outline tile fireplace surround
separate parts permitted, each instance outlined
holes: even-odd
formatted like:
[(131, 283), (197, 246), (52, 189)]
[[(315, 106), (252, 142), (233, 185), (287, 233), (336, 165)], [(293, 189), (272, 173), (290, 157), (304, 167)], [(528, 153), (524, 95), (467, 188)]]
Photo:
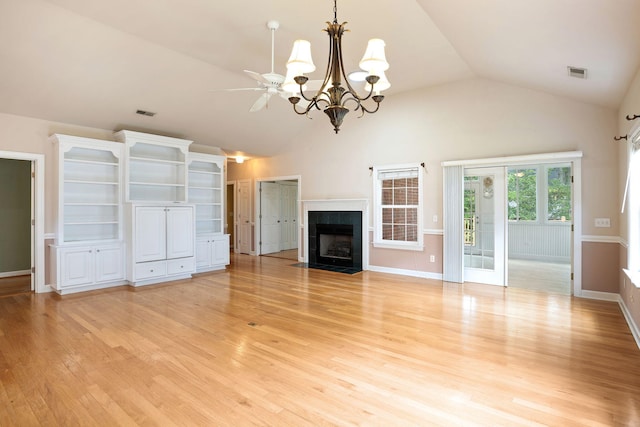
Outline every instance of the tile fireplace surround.
[(367, 199), (328, 199), (324, 200), (302, 200), (304, 228), (303, 236), (304, 242), (304, 262), (309, 264), (309, 212), (336, 212), (353, 211), (362, 213), (361, 232), (362, 240), (362, 270), (367, 270), (369, 263), (369, 241), (368, 224), (369, 220), (368, 203)]

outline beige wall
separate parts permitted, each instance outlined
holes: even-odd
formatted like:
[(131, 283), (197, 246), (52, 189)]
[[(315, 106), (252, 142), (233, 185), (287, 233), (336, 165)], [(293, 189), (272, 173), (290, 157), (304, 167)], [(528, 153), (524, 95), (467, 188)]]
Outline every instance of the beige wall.
[[(348, 198), (365, 198), (371, 200), (372, 184), (369, 166), (413, 162), (425, 162), (426, 168), (424, 196), (424, 229), (429, 230), (442, 230), (442, 161), (496, 157), (579, 150), (583, 151), (582, 204), (584, 235), (608, 237), (619, 235), (618, 194), (614, 190), (618, 185), (618, 154), (612, 141), (617, 128), (615, 111), (539, 92), (482, 79), (471, 79), (464, 81), (435, 87), (411, 93), (388, 96), (377, 114), (359, 119), (353, 112), (347, 115), (339, 135), (334, 135), (325, 115), (318, 111), (308, 123), (307, 132), (292, 142), (289, 152), (270, 158), (253, 160), (241, 165), (229, 165), (229, 179), (301, 175), (302, 188), (301, 199)], [(594, 228), (594, 217), (610, 217), (612, 228)], [(427, 258), (433, 251), (442, 252), (441, 242), (433, 243), (433, 239), (427, 239), (433, 247), (429, 247), (421, 254)], [(415, 262), (416, 269), (429, 272), (439, 271), (428, 263)], [(593, 265), (584, 265), (583, 277), (590, 275)], [(373, 249), (370, 258), (375, 260), (384, 258)], [(403, 251), (394, 258), (406, 255), (410, 258), (417, 256)], [(308, 120), (292, 114), (291, 120)], [(608, 279), (615, 284), (617, 275)], [(406, 268), (398, 261), (397, 268)], [(439, 222), (432, 222), (434, 214)], [(610, 289), (610, 283), (601, 290)]]

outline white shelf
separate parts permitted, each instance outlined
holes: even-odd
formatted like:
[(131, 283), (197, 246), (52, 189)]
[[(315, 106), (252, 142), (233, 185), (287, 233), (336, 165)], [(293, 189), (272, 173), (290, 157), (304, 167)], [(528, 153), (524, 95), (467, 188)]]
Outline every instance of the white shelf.
[(119, 143), (65, 135), (54, 135), (51, 140), (57, 144), (57, 159), (58, 183), (57, 200), (58, 222), (56, 242), (59, 246), (71, 242), (78, 243), (120, 239), (122, 226), (121, 192), (121, 164), (123, 145)]
[(186, 189), (188, 180), (187, 162), (188, 148), (192, 141), (128, 131), (116, 132), (116, 137), (126, 145), (125, 157), (126, 161), (125, 174), (126, 189), (125, 198), (127, 202), (153, 202), (164, 203), (187, 202), (187, 193)]
[(198, 235), (211, 234), (222, 234), (224, 225), (223, 218), (224, 203), (223, 202), (224, 190), (223, 186), (224, 178), (224, 156), (218, 156), (194, 153), (190, 153), (188, 174), (189, 180), (188, 190), (189, 198), (189, 202), (196, 204), (196, 232)]

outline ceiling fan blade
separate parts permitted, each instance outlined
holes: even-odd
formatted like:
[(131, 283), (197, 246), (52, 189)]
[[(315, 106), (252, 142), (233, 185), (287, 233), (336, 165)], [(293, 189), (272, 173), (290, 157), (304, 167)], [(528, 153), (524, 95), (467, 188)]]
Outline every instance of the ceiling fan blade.
[(272, 93), (264, 93), (264, 94), (260, 96), (252, 106), (249, 111), (250, 112), (254, 112), (258, 111), (266, 106), (268, 101), (272, 95)]
[(243, 70), (248, 76), (261, 83), (265, 84), (269, 84), (270, 82), (264, 78), (261, 74), (251, 71), (247, 70)]
[(236, 91), (264, 91), (265, 89), (266, 88), (256, 87), (254, 88), (240, 88), (225, 89), (223, 90), (231, 92)]
[(212, 89), (208, 91), (210, 92), (223, 92), (246, 91), (265, 91), (265, 88), (261, 87), (253, 87), (251, 88), (236, 88), (216, 89)]

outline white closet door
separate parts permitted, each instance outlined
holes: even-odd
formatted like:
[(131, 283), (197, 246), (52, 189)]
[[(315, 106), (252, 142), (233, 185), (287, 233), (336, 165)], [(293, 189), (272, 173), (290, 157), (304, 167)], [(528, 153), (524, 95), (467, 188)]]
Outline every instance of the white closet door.
[(261, 187), (261, 254), (267, 254), (280, 251), (281, 247), (280, 241), (281, 233), (280, 206), (280, 185), (276, 183), (262, 182)]

